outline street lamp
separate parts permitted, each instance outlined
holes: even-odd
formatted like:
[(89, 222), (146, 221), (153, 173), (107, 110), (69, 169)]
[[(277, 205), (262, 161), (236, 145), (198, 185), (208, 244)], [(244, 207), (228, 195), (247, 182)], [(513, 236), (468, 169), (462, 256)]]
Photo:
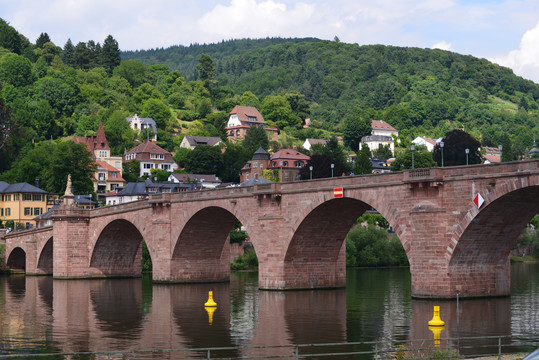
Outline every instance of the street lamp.
[(280, 161), (280, 182), (282, 182), (282, 169), (283, 163), (284, 162)]
[(444, 154), (443, 149), (444, 151), (444, 145), (445, 145), (443, 141), (440, 142), (441, 154), (441, 166), (444, 167)]
[(412, 169), (414, 169), (414, 156), (415, 146), (413, 145), (411, 145), (412, 159)]
[(334, 175), (334, 168), (335, 164), (333, 162), (331, 165), (331, 175), (332, 179)]
[(310, 178), (312, 181), (312, 176), (313, 166), (309, 166), (310, 174)]
[(502, 152), (503, 146), (501, 145), (499, 145), (498, 148), (500, 152), (500, 162), (502, 162)]
[(470, 150), (467, 148), (465, 149), (466, 157), (466, 165), (470, 164), (469, 163), (468, 161), (469, 153)]

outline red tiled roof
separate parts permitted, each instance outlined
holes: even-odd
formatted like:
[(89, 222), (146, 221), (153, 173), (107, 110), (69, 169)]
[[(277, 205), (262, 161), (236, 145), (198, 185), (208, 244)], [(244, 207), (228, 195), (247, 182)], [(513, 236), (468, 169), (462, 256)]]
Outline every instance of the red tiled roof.
[(429, 143), (433, 145), (437, 145), (438, 144), (434, 139), (426, 137), (422, 137), (422, 139)]
[[(174, 162), (171, 154), (167, 151), (163, 149), (151, 141), (146, 140), (142, 143), (131, 150), (124, 154), (124, 161), (126, 161), (126, 155), (132, 154), (136, 154), (136, 160), (142, 161), (161, 162)], [(163, 154), (165, 159), (152, 159), (149, 154), (158, 154), (156, 155)]]
[(104, 131), (103, 125), (101, 121), (98, 130), (97, 135), (91, 135), (84, 137), (74, 137), (72, 142), (85, 144), (88, 150), (91, 154), (94, 159), (95, 157), (94, 150), (110, 150)]
[(378, 130), (393, 131), (397, 132), (398, 130), (394, 128), (390, 125), (382, 120), (372, 120), (372, 121), (371, 125), (373, 130)]
[(316, 144), (320, 144), (324, 145), (326, 144), (328, 140), (324, 139), (319, 139), (307, 138), (309, 139), (305, 139), (312, 145)]
[(484, 159), (489, 161), (491, 163), (497, 163), (501, 162), (501, 156), (499, 155), (488, 155), (486, 154), (482, 156)]
[[(259, 111), (255, 107), (245, 106), (236, 105), (229, 115), (237, 114), (238, 118), (242, 124), (245, 123), (252, 123), (265, 124), (265, 121)], [(256, 120), (251, 119), (255, 118)]]
[(290, 160), (304, 160), (306, 161), (310, 160), (310, 157), (302, 153), (295, 150), (289, 149), (282, 149), (271, 155), (270, 159), (273, 160), (283, 159)]
[(107, 177), (107, 181), (118, 181), (125, 182), (125, 181), (122, 177), (120, 171), (116, 168), (104, 161), (96, 160), (97, 168), (97, 170), (101, 170), (102, 171), (104, 170), (110, 173), (115, 171), (118, 175), (119, 176), (115, 178), (111, 178), (110, 176)]

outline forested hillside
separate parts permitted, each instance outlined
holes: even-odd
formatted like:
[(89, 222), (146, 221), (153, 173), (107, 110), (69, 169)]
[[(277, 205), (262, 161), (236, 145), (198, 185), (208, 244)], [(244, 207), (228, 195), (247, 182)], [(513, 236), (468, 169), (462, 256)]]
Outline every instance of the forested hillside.
[[(531, 147), (531, 133), (539, 134), (538, 107), (539, 85), (514, 75), (512, 70), (494, 64), (486, 60), (440, 50), (395, 47), (378, 45), (364, 46), (326, 41), (292, 41), (283, 43), (281, 39), (275, 39), (275, 43), (268, 46), (250, 49), (242, 44), (241, 40), (212, 46), (212, 56), (217, 60), (217, 79), (220, 85), (228, 87), (238, 93), (250, 91), (260, 98), (293, 90), (300, 92), (310, 103), (310, 116), (321, 128), (341, 131), (342, 121), (355, 107), (359, 107), (364, 116), (385, 120), (400, 130), (404, 136), (428, 135), (438, 137), (443, 136), (448, 129), (462, 128), (470, 132), (485, 145), (499, 144), (504, 133), (518, 135), (518, 146)], [(196, 47), (137, 52), (137, 60), (150, 62), (157, 58), (175, 69), (183, 67), (190, 50), (194, 55)], [(183, 57), (177, 56), (177, 49), (182, 49)], [(185, 76), (192, 77), (197, 75), (187, 72)], [(251, 45), (254, 40), (244, 40)]]

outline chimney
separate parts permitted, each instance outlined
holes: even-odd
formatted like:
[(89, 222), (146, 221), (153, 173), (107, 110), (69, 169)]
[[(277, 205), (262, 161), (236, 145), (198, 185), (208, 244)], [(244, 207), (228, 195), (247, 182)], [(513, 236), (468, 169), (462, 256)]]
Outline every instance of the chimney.
[(40, 179), (36, 178), (34, 182), (35, 183), (35, 187), (39, 188), (39, 183)]

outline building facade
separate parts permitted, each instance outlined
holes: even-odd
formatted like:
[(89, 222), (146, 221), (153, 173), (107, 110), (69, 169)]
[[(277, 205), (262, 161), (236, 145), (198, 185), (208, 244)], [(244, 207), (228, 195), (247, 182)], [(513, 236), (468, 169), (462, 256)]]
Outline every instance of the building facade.
[(278, 140), (278, 129), (267, 127), (264, 119), (258, 110), (254, 107), (237, 105), (230, 113), (226, 128), (225, 129), (229, 139), (241, 139), (245, 138), (246, 133), (249, 128), (253, 126), (258, 126), (264, 128), (268, 135), (269, 140)]
[(283, 149), (271, 155), (261, 148), (259, 148), (254, 154), (252, 159), (240, 170), (240, 182), (243, 183), (254, 178), (263, 178), (264, 172), (266, 170), (272, 170), (277, 174), (281, 182), (286, 182), (298, 180), (299, 173), (302, 167), (304, 167), (310, 159), (310, 157), (295, 150), (291, 149)]
[(184, 148), (193, 149), (200, 145), (204, 145), (215, 146), (221, 144), (222, 142), (221, 138), (217, 137), (208, 137), (196, 136), (186, 135), (182, 140), (181, 145), (180, 143), (180, 148)]
[(132, 129), (139, 134), (142, 133), (146, 136), (143, 136), (148, 140), (155, 142), (157, 141), (157, 128), (155, 120), (151, 118), (139, 118), (137, 114), (132, 117), (127, 117), (126, 120), (131, 128)]
[(10, 184), (0, 181), (0, 218), (4, 224), (8, 221), (13, 221), (16, 227), (32, 228), (37, 224), (34, 218), (50, 210), (58, 201), (59, 194), (51, 194), (35, 186), (25, 183)]
[(151, 175), (151, 169), (157, 169), (172, 172), (178, 168), (178, 166), (174, 161), (171, 154), (154, 143), (147, 140), (141, 144), (124, 154), (123, 162), (128, 162), (134, 160), (139, 161), (140, 167), (139, 177), (146, 175)]

